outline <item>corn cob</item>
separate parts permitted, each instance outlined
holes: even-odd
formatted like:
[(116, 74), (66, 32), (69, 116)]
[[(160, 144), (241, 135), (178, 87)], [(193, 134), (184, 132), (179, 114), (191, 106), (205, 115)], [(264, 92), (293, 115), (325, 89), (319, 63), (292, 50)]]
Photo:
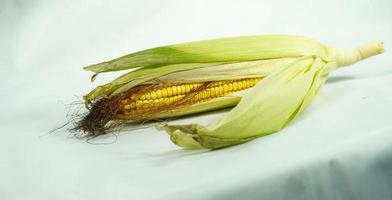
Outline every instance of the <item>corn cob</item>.
[(147, 89), (134, 93), (129, 97), (121, 100), (122, 109), (120, 112), (125, 119), (140, 119), (140, 117), (149, 113), (159, 111), (168, 107), (174, 108), (173, 106), (179, 107), (191, 104), (196, 104), (216, 98), (228, 96), (232, 93), (238, 92), (253, 87), (261, 79), (257, 78), (250, 78), (246, 79), (222, 81), (217, 81), (201, 83), (167, 84), (145, 85), (141, 86)]
[(111, 82), (97, 87), (84, 97), (89, 113), (76, 123), (74, 130), (82, 131), (88, 136), (96, 136), (105, 133), (112, 128), (129, 121), (148, 120), (180, 116), (238, 105), (223, 119), (205, 126), (194, 124), (182, 126), (172, 126), (166, 125), (158, 128), (168, 131), (173, 142), (180, 146), (187, 148), (219, 148), (244, 142), (269, 133), (275, 132), (291, 121), (311, 100), (324, 82), (329, 73), (338, 67), (349, 65), (363, 59), (382, 52), (382, 43), (371, 43), (348, 52), (329, 47), (311, 39), (297, 36), (269, 35), (266, 36), (253, 36), (210, 40), (165, 46), (134, 53), (109, 61), (85, 67), (85, 69), (95, 72), (93, 79), (100, 73), (141, 67), (125, 74)]

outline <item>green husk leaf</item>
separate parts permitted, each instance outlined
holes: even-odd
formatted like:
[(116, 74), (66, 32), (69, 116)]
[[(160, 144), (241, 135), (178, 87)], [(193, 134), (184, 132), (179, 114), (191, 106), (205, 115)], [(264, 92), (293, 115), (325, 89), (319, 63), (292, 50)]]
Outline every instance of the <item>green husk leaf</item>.
[(168, 65), (183, 63), (200, 63), (223, 62), (240, 62), (244, 61), (268, 59), (288, 57), (300, 57), (306, 55), (319, 55), (323, 59), (328, 59), (328, 48), (316, 41), (312, 39), (300, 36), (276, 35), (259, 35), (255, 36), (248, 36), (217, 39), (199, 41), (158, 47), (126, 55), (113, 60), (88, 66), (83, 69), (98, 73), (143, 67), (158, 67)]

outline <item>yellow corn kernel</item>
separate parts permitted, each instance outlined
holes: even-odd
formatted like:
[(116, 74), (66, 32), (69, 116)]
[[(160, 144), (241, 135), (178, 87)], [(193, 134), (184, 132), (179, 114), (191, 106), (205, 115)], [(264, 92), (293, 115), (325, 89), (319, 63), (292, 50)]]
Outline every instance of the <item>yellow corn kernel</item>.
[(151, 94), (151, 99), (156, 99), (157, 97), (157, 95), (155, 91), (153, 91), (149, 94)]
[(209, 98), (211, 95), (210, 89), (209, 91), (208, 89), (204, 91), (203, 94), (203, 98)]
[(219, 96), (222, 96), (224, 94), (224, 90), (223, 86), (221, 86), (217, 87), (217, 88)]
[(179, 95), (175, 96), (175, 101), (178, 101), (182, 99), (185, 95)]
[(239, 83), (238, 81), (238, 89), (242, 90), (244, 87), (244, 81), (240, 81)]
[(223, 86), (223, 90), (224, 92), (228, 92), (229, 90), (229, 84), (224, 84)]
[(178, 94), (177, 86), (173, 86), (171, 87), (172, 91), (172, 95), (174, 96)]
[(246, 85), (245, 83), (246, 87), (247, 88), (248, 88), (252, 86), (251, 80), (247, 79), (249, 80), (246, 80)]
[(173, 102), (174, 104), (177, 100), (177, 96), (175, 96), (171, 97), (172, 104)]
[(208, 88), (209, 92), (210, 90), (210, 95), (211, 97), (215, 96), (216, 93), (214, 88)]
[(141, 96), (140, 97), (141, 100), (151, 99), (151, 93), (149, 92), (145, 94), (144, 94)]
[(173, 92), (172, 87), (168, 87), (170, 88), (167, 88), (167, 96), (172, 96), (173, 94)]
[(238, 88), (238, 84), (239, 83), (235, 82), (233, 84), (233, 89), (235, 92)]
[(179, 98), (180, 100), (179, 95), (175, 96), (174, 95), (173, 100), (174, 102), (179, 100)]
[(228, 85), (228, 90), (231, 91), (233, 90), (233, 85), (234, 84), (230, 83)]
[(214, 96), (216, 97), (220, 95), (218, 87), (213, 88), (214, 92), (215, 90), (215, 95)]
[(137, 100), (135, 104), (136, 108), (142, 107), (140, 106), (143, 104), (141, 100), (138, 100), (138, 102)]
[(183, 92), (183, 85), (179, 85), (178, 84), (177, 89), (178, 94), (183, 94), (184, 90)]
[(154, 103), (155, 99), (151, 99), (153, 100), (144, 100), (143, 102), (143, 106), (141, 107), (145, 108), (149, 108), (154, 106)]
[(168, 98), (168, 101), (171, 105), (174, 101), (174, 97), (173, 96)]
[(185, 92), (186, 93), (187, 93), (191, 91), (190, 85), (188, 84), (186, 85), (185, 86), (185, 90), (184, 88)]
[(168, 89), (169, 88), (165, 88), (163, 89), (162, 90), (162, 97), (164, 98), (168, 96), (168, 91), (167, 93)]
[(165, 97), (167, 98), (163, 98), (162, 103), (165, 105), (169, 105), (170, 103), (170, 97)]
[(157, 90), (156, 93), (158, 99), (162, 98), (162, 90)]
[(153, 105), (156, 107), (160, 106), (161, 104), (162, 99), (156, 99), (153, 101)]

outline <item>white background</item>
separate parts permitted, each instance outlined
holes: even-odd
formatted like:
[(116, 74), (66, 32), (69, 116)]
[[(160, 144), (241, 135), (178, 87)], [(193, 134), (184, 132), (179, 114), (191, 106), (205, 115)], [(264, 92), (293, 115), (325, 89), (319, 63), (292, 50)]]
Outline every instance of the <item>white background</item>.
[[(392, 89), (392, 56), (390, 48), (392, 43), (392, 1), (354, 1), (255, 1), (204, 0), (194, 1), (176, 0), (144, 1), (44, 0), (0, 0), (0, 199), (234, 199), (392, 199)], [(114, 58), (135, 51), (168, 44), (218, 37), (274, 33), (310, 36), (330, 45), (348, 49), (368, 41), (381, 40), (385, 42), (386, 53), (347, 68), (334, 72), (310, 107), (294, 122), (281, 132), (241, 145), (216, 151), (185, 151), (172, 144), (167, 135), (152, 128), (123, 132), (117, 139), (111, 135), (102, 137), (88, 143), (74, 138), (64, 128), (52, 134), (46, 133), (67, 121), (68, 104), (80, 100), (81, 96), (96, 86), (112, 79), (119, 74), (100, 75), (95, 83), (89, 83), (91, 73), (81, 70), (83, 66)], [(184, 119), (174, 123), (200, 122), (205, 123), (220, 117), (222, 112), (209, 115)], [(102, 142), (109, 143), (113, 144), (97, 145)]]

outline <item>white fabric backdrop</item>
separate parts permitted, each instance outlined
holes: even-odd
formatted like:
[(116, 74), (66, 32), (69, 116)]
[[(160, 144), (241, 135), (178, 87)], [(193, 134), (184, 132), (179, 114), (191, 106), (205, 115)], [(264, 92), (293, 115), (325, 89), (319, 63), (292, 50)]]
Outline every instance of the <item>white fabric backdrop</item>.
[[(375, 199), (392, 199), (392, 56), (390, 48), (392, 43), (392, 1), (351, 0), (347, 1), (234, 1), (220, 0), (182, 1), (104, 1), (84, 0), (57, 1), (49, 0), (24, 1), (20, 0), (1, 0), (0, 8), (0, 199), (97, 199)], [(172, 144), (166, 134), (151, 128), (124, 132), (113, 144), (93, 145), (71, 137), (65, 129), (50, 135), (46, 133), (65, 122), (68, 105), (96, 86), (112, 79), (119, 74), (101, 75), (94, 84), (89, 83), (90, 73), (81, 70), (82, 66), (106, 60), (135, 51), (162, 45), (195, 40), (228, 36), (271, 33), (294, 34), (310, 36), (331, 45), (344, 48), (352, 48), (361, 43), (376, 40), (383, 40), (387, 49), (384, 54), (335, 72), (310, 107), (294, 122), (281, 132), (230, 148), (214, 151), (185, 151)], [(205, 123), (218, 118), (225, 113), (216, 113), (210, 115), (182, 119), (175, 123), (197, 122)], [(91, 142), (95, 143), (115, 141), (114, 136), (105, 136)]]

